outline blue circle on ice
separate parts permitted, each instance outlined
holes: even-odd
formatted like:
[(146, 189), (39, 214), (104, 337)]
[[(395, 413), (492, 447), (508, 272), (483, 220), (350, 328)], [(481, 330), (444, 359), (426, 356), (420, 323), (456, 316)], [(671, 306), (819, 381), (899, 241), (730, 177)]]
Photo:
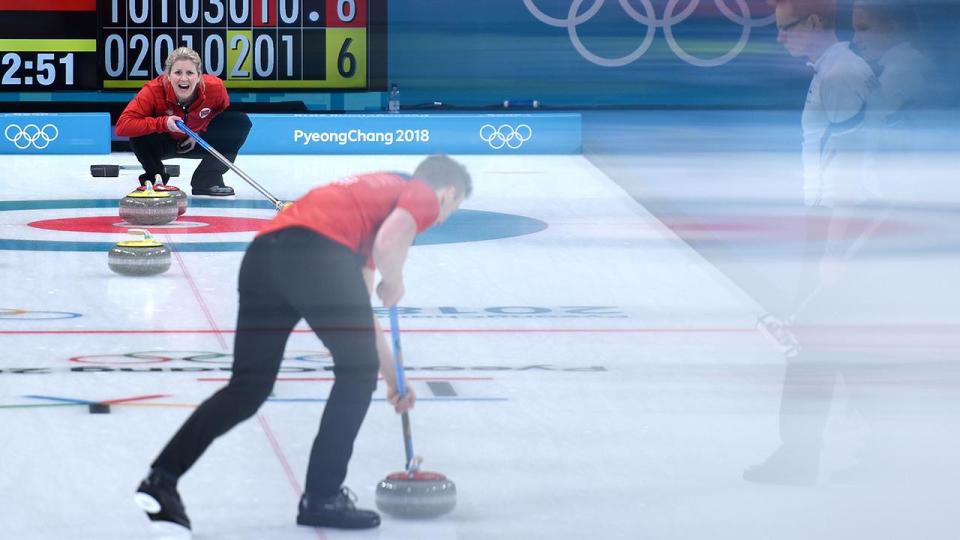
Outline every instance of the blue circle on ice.
[[(460, 209), (442, 224), (432, 227), (417, 237), (415, 245), (426, 245), (493, 240), (536, 233), (547, 228), (547, 223), (536, 219), (517, 215), (477, 210)], [(0, 238), (0, 250), (57, 251), (108, 251), (114, 247), (115, 242), (89, 242), (66, 240), (38, 240), (7, 238)], [(105, 208), (115, 213), (118, 201), (112, 199), (0, 201), (0, 211), (13, 211), (34, 210), (38, 211), (89, 208)], [(271, 217), (276, 209), (269, 201), (240, 199), (231, 201), (199, 199), (193, 198), (190, 203), (193, 212), (200, 208), (235, 209), (262, 209), (268, 212), (263, 218)], [(226, 241), (190, 242), (166, 242), (173, 250), (183, 252), (211, 252), (244, 251), (248, 245), (248, 241)], [(192, 237), (205, 233), (199, 232), (183, 236)]]

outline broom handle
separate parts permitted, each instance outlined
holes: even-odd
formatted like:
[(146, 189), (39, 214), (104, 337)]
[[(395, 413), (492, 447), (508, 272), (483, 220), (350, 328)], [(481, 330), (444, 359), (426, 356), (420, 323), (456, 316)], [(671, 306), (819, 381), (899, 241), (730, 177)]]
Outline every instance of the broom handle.
[(188, 127), (184, 122), (179, 120), (175, 122), (178, 128), (194, 140), (203, 148), (225, 165), (237, 174), (249, 184), (272, 202), (279, 210), (283, 203), (268, 191), (209, 144), (194, 131)]
[[(403, 368), (401, 343), (400, 339), (399, 318), (396, 306), (390, 306), (389, 311), (391, 335), (392, 339), (394, 365), (396, 377), (397, 390), (401, 400), (406, 394), (404, 371)], [(405, 470), (410, 471), (413, 466), (414, 458), (414, 454), (412, 438), (412, 434), (408, 412), (402, 412), (402, 422), (406, 461)]]

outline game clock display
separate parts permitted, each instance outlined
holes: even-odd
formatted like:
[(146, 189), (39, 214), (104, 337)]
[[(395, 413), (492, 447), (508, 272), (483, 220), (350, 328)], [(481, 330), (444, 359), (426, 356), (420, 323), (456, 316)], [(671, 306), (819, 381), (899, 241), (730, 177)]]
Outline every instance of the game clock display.
[(74, 52), (50, 52), (19, 51), (15, 52), (4, 52), (0, 58), (0, 85), (4, 90), (23, 89), (53, 90), (95, 86), (97, 82), (96, 75), (96, 58), (94, 53)]
[(163, 73), (166, 56), (177, 47), (186, 46), (198, 51), (203, 61), (203, 72), (222, 78), (228, 88), (259, 90), (384, 90), (386, 85), (386, 0), (36, 0), (29, 2), (0, 1), (0, 79), (3, 91), (21, 91), (139, 89), (145, 82)]

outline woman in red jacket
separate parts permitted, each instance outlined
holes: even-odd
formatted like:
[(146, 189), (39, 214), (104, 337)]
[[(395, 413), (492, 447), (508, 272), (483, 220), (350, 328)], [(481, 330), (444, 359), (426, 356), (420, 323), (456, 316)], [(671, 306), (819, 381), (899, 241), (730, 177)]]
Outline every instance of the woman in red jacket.
[(148, 82), (123, 111), (116, 125), (116, 135), (129, 137), (132, 149), (145, 171), (139, 178), (141, 186), (160, 175), (165, 185), (170, 177), (165, 173), (162, 159), (178, 156), (202, 160), (193, 174), (191, 183), (193, 195), (226, 196), (234, 195), (234, 189), (223, 184), (223, 175), (229, 168), (207, 152), (195, 147), (195, 142), (176, 126), (177, 120), (182, 121), (195, 132), (205, 133), (204, 139), (233, 163), (251, 128), (251, 122), (244, 112), (226, 111), (230, 102), (224, 83), (215, 76), (202, 74), (202, 63), (199, 54), (186, 46), (173, 51), (165, 61), (165, 74)]

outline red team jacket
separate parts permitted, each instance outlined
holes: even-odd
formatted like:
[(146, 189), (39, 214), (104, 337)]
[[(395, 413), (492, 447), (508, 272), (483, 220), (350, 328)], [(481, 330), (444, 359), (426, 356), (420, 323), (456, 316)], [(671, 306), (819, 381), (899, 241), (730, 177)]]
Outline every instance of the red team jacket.
[(189, 128), (197, 132), (204, 132), (213, 118), (225, 110), (230, 104), (226, 89), (221, 79), (211, 75), (203, 74), (202, 81), (197, 87), (197, 98), (185, 112), (180, 106), (166, 75), (162, 75), (148, 82), (127, 106), (117, 121), (115, 131), (118, 136), (136, 137), (156, 133), (167, 133), (175, 139), (182, 140), (187, 138), (186, 134), (168, 132), (165, 124), (167, 116), (180, 116)]
[(387, 216), (396, 208), (404, 208), (414, 217), (418, 234), (433, 225), (439, 214), (439, 202), (434, 192), (427, 184), (414, 178), (409, 180), (395, 173), (379, 172), (347, 177), (313, 189), (279, 214), (259, 232), (257, 236), (292, 227), (307, 228), (349, 248), (354, 252), (367, 258), (367, 266), (372, 268), (371, 253), (375, 236)]

